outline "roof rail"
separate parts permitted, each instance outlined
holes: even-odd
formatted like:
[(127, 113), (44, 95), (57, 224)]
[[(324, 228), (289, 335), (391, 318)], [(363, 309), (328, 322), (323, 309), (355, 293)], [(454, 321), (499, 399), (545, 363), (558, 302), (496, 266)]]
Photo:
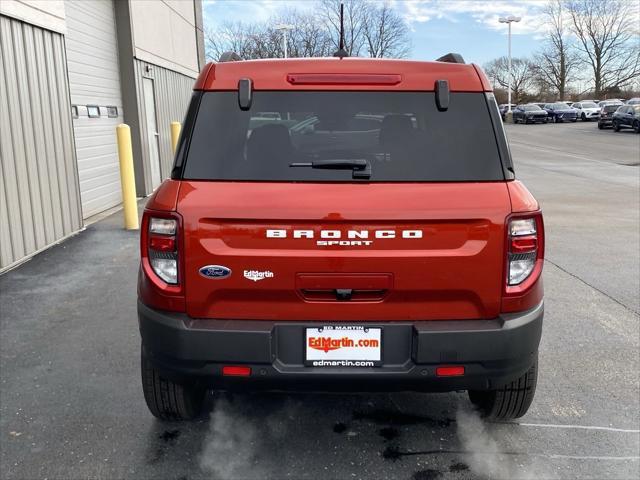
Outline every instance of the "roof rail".
[(463, 58), (460, 54), (456, 53), (448, 53), (444, 55), (435, 60), (441, 62), (465, 64), (465, 62)]
[(241, 61), (242, 59), (238, 54), (232, 51), (227, 51), (223, 53), (222, 53), (218, 61), (218, 62), (223, 63), (221, 62)]

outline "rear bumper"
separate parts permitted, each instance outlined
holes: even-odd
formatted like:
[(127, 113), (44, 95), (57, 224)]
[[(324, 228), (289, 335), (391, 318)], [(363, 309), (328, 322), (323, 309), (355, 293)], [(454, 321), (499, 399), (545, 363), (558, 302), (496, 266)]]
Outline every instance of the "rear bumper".
[[(385, 363), (380, 367), (356, 368), (321, 368), (303, 366), (305, 327), (318, 326), (318, 322), (221, 320), (193, 319), (183, 314), (156, 311), (138, 302), (138, 315), (144, 353), (164, 376), (178, 382), (196, 381), (216, 389), (347, 391), (443, 391), (496, 388), (521, 376), (533, 364), (541, 336), (543, 317), (543, 303), (524, 313), (503, 315), (489, 320), (416, 321), (412, 322), (367, 322), (366, 326), (383, 328), (382, 357)], [(436, 377), (435, 368), (442, 365), (464, 365), (466, 375), (458, 377)], [(223, 365), (251, 366), (251, 375), (247, 377), (230, 377), (221, 375)]]

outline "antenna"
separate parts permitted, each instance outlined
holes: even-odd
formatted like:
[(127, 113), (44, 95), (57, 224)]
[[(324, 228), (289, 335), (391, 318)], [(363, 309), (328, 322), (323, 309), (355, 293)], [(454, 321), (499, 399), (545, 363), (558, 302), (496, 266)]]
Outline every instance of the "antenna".
[(340, 30), (339, 49), (335, 52), (333, 56), (341, 58), (347, 57), (349, 56), (348, 52), (344, 49), (344, 5), (342, 2), (340, 5)]

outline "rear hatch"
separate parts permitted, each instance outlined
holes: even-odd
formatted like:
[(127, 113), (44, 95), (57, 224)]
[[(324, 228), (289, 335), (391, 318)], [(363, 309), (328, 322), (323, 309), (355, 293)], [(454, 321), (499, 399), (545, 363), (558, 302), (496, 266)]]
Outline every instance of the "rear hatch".
[(185, 290), (188, 315), (196, 318), (341, 321), (359, 321), (493, 318), (499, 313), (504, 281), (504, 223), (511, 210), (496, 136), (488, 108), (498, 109), (483, 93), (452, 93), (448, 111), (438, 111), (433, 92), (256, 92), (250, 111), (239, 110), (236, 92), (207, 92), (194, 100), (195, 118), (188, 155), (180, 169), (181, 183), (177, 210), (183, 216)]

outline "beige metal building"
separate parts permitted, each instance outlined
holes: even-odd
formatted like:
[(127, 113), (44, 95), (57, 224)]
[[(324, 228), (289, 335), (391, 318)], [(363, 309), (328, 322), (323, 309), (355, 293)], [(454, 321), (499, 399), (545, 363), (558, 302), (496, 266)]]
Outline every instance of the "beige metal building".
[(86, 219), (121, 203), (121, 196), (115, 130), (117, 124), (124, 122), (131, 126), (137, 194), (147, 196), (169, 175), (172, 161), (169, 125), (174, 120), (182, 121), (194, 80), (204, 63), (201, 0), (1, 0), (0, 8), (0, 272), (81, 229)]

